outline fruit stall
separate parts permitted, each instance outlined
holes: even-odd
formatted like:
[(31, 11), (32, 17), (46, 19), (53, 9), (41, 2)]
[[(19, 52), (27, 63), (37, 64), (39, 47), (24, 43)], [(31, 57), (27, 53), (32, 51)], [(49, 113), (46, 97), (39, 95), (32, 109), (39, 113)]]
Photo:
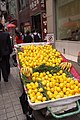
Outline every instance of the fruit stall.
[[(80, 97), (80, 76), (70, 61), (68, 60), (55, 48), (54, 47), (52, 43), (51, 44), (47, 42), (43, 42), (39, 43), (29, 43), (25, 44), (15, 45), (17, 57), (17, 62), (19, 70), (22, 83), (23, 83), (25, 92), (27, 96), (29, 106), (34, 110), (38, 110), (42, 109), (47, 108), (47, 113), (45, 114), (49, 114), (50, 113), (53, 117), (58, 118), (62, 118), (66, 116), (68, 116), (79, 113), (80, 111), (80, 107), (79, 103)], [(76, 111), (68, 112), (70, 113), (61, 114), (59, 113), (63, 113), (68, 110), (73, 108), (77, 107), (77, 109)]]

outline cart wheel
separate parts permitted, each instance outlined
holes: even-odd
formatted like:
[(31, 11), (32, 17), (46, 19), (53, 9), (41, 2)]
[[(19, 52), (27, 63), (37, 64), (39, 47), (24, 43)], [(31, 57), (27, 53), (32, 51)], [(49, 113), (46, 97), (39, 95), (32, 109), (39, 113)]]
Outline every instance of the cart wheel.
[(75, 111), (69, 113), (65, 113), (61, 115), (56, 115), (56, 114), (52, 112), (50, 107), (47, 107), (48, 111), (52, 114), (53, 117), (58, 118), (62, 118), (73, 115), (80, 113), (80, 103), (78, 101), (76, 102), (77, 106), (78, 109)]

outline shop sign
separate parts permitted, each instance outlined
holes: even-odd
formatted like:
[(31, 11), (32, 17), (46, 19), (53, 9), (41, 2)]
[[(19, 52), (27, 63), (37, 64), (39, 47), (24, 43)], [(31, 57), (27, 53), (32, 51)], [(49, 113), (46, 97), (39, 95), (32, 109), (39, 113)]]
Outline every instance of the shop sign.
[(31, 26), (30, 22), (28, 22), (24, 24), (24, 32), (26, 33), (27, 30), (31, 31)]
[(45, 0), (41, 0), (40, 5), (41, 3), (41, 8), (43, 11), (46, 5), (45, 4)]
[(46, 17), (46, 13), (43, 13), (42, 16), (44, 20)]
[(42, 22), (43, 34), (43, 39), (44, 39), (47, 33), (47, 20), (46, 13), (44, 11), (42, 14)]
[(32, 2), (30, 2), (30, 10), (35, 11), (33, 10), (37, 9), (39, 4), (40, 4), (39, 0), (32, 0)]
[(30, 22), (28, 22), (23, 25), (25, 26), (30, 26)]
[(53, 42), (54, 44), (54, 34), (47, 34), (46, 37), (47, 42)]
[(6, 2), (2, 2), (1, 0), (0, 5), (1, 9), (0, 7), (1, 11), (6, 11)]

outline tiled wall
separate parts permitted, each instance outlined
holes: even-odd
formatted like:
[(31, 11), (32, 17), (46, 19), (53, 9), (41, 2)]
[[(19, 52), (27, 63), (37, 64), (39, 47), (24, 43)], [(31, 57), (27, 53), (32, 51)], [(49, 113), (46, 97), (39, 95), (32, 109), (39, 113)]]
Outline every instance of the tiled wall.
[(58, 50), (62, 53), (64, 53), (65, 50), (65, 54), (72, 55), (72, 56), (76, 56), (77, 58), (78, 54), (79, 50), (80, 52), (80, 41), (74, 41), (60, 40), (56, 40), (55, 42), (55, 46), (57, 49)]

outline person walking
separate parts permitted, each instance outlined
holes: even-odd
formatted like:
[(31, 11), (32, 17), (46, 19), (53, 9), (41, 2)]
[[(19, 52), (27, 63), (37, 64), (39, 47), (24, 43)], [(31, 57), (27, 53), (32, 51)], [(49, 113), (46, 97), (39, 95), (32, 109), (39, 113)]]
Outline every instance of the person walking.
[(27, 31), (25, 35), (25, 37), (23, 41), (25, 43), (29, 43), (33, 42), (33, 40), (32, 36), (31, 36), (29, 31)]
[[(16, 44), (20, 44), (23, 43), (22, 36), (21, 32), (20, 34), (16, 29), (15, 32), (15, 40)], [(13, 62), (13, 64), (16, 68), (17, 66), (16, 54), (13, 54), (12, 56)]]
[(39, 30), (33, 30), (33, 32), (32, 36), (34, 40), (34, 42), (40, 42), (41, 41), (41, 37), (39, 32), (37, 31)]
[(0, 81), (1, 79), (1, 73), (2, 71), (2, 75), (5, 82), (8, 82), (8, 77), (10, 73), (10, 62), (9, 64), (10, 54), (11, 54), (13, 50), (12, 49), (10, 37), (9, 33), (4, 31), (4, 25), (3, 27), (2, 23), (0, 23)]
[(19, 44), (23, 43), (22, 36), (22, 34), (21, 36), (19, 32), (15, 30), (15, 40), (17, 44)]

